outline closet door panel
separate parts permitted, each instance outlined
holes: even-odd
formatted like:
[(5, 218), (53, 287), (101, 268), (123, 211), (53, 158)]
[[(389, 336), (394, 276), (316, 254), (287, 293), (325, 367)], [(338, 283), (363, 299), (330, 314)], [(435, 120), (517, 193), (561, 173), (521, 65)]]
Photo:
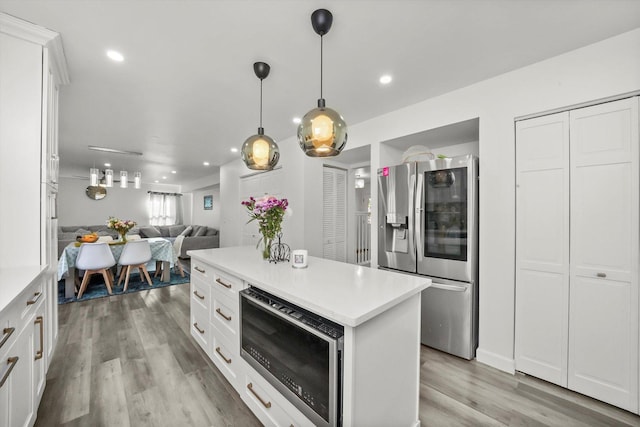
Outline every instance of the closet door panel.
[(634, 412), (638, 410), (638, 256), (639, 234), (638, 197), (639, 185), (638, 162), (638, 97), (575, 110), (570, 113), (571, 125), (570, 153), (571, 177), (571, 233), (569, 331), (569, 388)]
[(521, 121), (516, 124), (516, 313), (515, 358), (517, 370), (563, 386), (567, 386), (568, 313), (569, 231), (569, 115), (565, 112), (552, 115)]

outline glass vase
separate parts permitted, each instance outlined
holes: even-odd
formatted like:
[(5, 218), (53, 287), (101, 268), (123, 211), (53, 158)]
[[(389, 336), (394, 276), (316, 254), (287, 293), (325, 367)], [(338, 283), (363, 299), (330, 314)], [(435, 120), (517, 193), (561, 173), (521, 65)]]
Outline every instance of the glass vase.
[(127, 231), (119, 231), (120, 236), (120, 240), (125, 243), (127, 242), (127, 238), (126, 237)]
[(272, 240), (271, 238), (263, 237), (263, 244), (262, 255), (263, 259), (267, 260), (270, 258), (271, 252), (271, 248)]

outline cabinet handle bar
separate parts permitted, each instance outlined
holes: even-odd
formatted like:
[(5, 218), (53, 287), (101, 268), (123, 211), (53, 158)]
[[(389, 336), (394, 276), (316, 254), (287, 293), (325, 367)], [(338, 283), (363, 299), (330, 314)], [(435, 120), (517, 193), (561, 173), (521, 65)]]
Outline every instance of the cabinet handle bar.
[(0, 342), (0, 348), (5, 344), (8, 339), (12, 334), (15, 330), (15, 327), (10, 327), (8, 328), (4, 328), (3, 331), (3, 335), (4, 335), (1, 341)]
[(232, 363), (232, 359), (225, 357), (225, 356), (221, 351), (220, 347), (218, 345), (215, 350), (223, 359), (227, 364), (231, 364)]
[(247, 384), (247, 387), (256, 398), (262, 403), (265, 408), (269, 409), (271, 406), (271, 402), (266, 402), (257, 394), (253, 388), (253, 387), (252, 383), (248, 383), (250, 384)]
[(197, 290), (196, 290), (193, 292), (195, 296), (202, 300), (206, 299), (205, 298), (205, 297), (199, 294)]
[(217, 277), (216, 282), (228, 289), (231, 289), (232, 287), (233, 286), (224, 282), (218, 278)]
[(226, 320), (229, 321), (231, 321), (231, 316), (228, 316), (223, 313), (220, 309), (221, 308), (217, 308), (216, 311), (216, 312)]
[(202, 334), (204, 334), (205, 331), (202, 329), (200, 329), (196, 321), (193, 325), (197, 330), (199, 332)]
[(31, 300), (27, 301), (26, 305), (32, 305), (36, 303), (42, 294), (41, 292), (35, 292), (33, 297)]
[(6, 381), (10, 374), (13, 369), (17, 363), (19, 359), (19, 357), (15, 356), (17, 357), (9, 357), (7, 360), (7, 364), (11, 365), (6, 369), (6, 370), (4, 374), (0, 380), (0, 387), (2, 387)]
[(35, 321), (34, 324), (39, 324), (40, 334), (40, 348), (36, 353), (34, 360), (38, 360), (42, 358), (44, 349), (43, 350), (44, 344), (44, 321), (43, 316), (38, 316)]
[(203, 269), (201, 269), (197, 266), (195, 266), (194, 269), (199, 272), (204, 274), (205, 273), (207, 272)]

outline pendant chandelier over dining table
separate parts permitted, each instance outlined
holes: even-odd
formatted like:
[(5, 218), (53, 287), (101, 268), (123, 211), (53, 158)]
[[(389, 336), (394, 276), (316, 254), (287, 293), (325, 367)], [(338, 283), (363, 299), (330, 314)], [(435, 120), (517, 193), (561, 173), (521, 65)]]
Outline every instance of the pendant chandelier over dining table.
[[(114, 172), (112, 169), (108, 168), (102, 171), (103, 175), (101, 179), (99, 176), (100, 170), (94, 167), (90, 169), (89, 178), (90, 186), (100, 186), (109, 188), (113, 187), (114, 179)], [(128, 172), (123, 169), (120, 173), (120, 188), (128, 188), (129, 181), (128, 180)], [(141, 172), (135, 172), (133, 184), (135, 189), (141, 189)]]
[(314, 157), (325, 157), (338, 156), (347, 143), (347, 126), (344, 120), (338, 112), (330, 108), (326, 107), (326, 103), (323, 97), (323, 36), (328, 33), (332, 25), (333, 17), (330, 11), (323, 9), (318, 9), (311, 14), (311, 22), (314, 30), (320, 37), (320, 98), (317, 103), (318, 107), (308, 112), (302, 119), (297, 133), (300, 146), (307, 156)]
[(253, 65), (255, 75), (260, 79), (260, 123), (258, 129), (258, 133), (249, 137), (243, 144), (242, 149), (241, 157), (246, 166), (250, 169), (255, 170), (272, 170), (278, 162), (279, 158), (279, 150), (278, 146), (272, 138), (264, 134), (264, 130), (262, 126), (262, 84), (264, 79), (269, 75), (270, 67), (266, 62), (256, 62)]

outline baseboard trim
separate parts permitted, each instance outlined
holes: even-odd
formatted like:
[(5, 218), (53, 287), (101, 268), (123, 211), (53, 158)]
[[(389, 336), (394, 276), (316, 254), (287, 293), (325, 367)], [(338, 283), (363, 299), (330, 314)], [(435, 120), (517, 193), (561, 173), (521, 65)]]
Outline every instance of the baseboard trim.
[(481, 363), (485, 364), (500, 370), (511, 374), (515, 374), (515, 360), (483, 349), (478, 348), (476, 352), (476, 360)]

